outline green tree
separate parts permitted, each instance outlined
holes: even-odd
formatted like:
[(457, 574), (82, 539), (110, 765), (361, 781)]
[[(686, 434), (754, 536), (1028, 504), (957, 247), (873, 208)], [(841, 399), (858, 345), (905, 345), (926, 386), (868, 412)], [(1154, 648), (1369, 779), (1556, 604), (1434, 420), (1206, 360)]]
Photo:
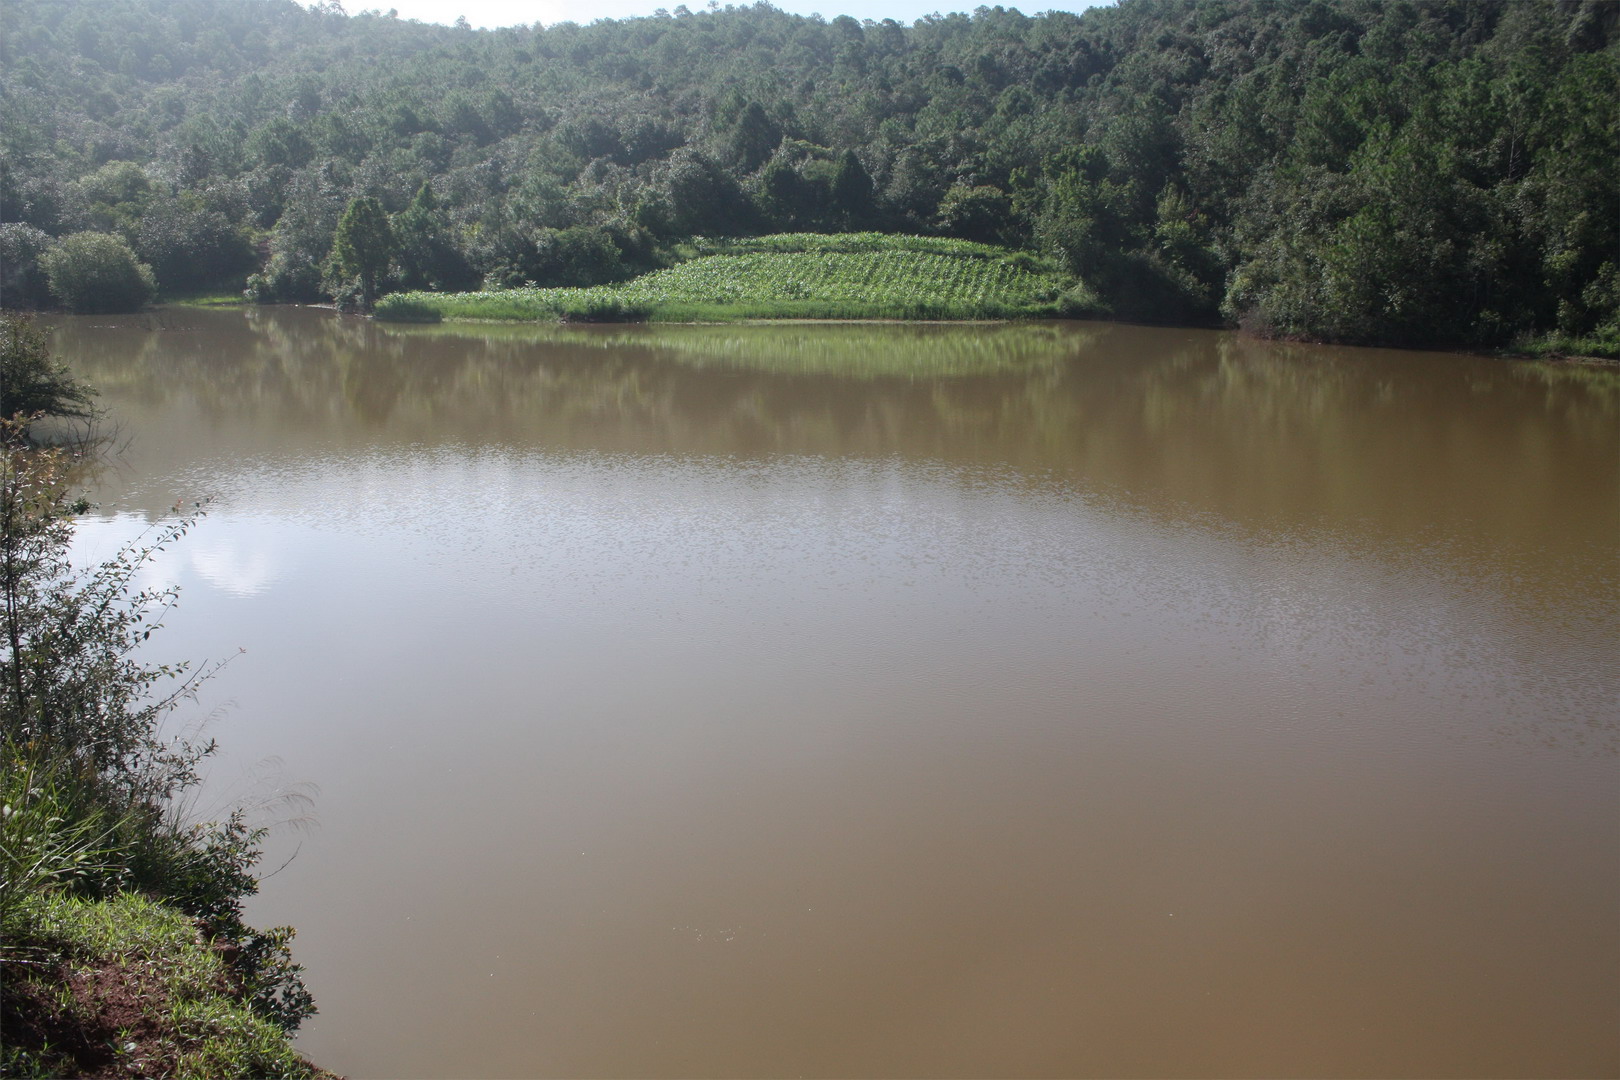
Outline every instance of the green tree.
[(138, 261), (128, 244), (120, 237), (104, 233), (84, 232), (66, 236), (40, 257), (40, 262), (52, 292), (68, 310), (83, 313), (126, 312), (137, 310), (151, 298), (157, 287), (151, 267)]
[(361, 196), (351, 201), (338, 222), (330, 259), (331, 279), (340, 302), (353, 302), (362, 310), (370, 310), (378, 295), (379, 286), (389, 267), (394, 248), (393, 230), (379, 200), (371, 196)]
[(1007, 242), (1012, 228), (1012, 204), (1008, 195), (1000, 189), (989, 185), (969, 186), (964, 183), (951, 186), (940, 203), (937, 218), (940, 228), (950, 235), (987, 243), (999, 244)]
[(845, 149), (839, 156), (831, 180), (830, 200), (833, 213), (840, 228), (857, 230), (870, 226), (876, 212), (873, 181), (869, 173), (851, 149)]
[(472, 274), (465, 257), (453, 242), (447, 215), (439, 205), (430, 184), (424, 182), (419, 188), (411, 204), (393, 220), (397, 281), (405, 289), (437, 289), (462, 287), (471, 284)]
[(749, 102), (741, 110), (727, 137), (727, 149), (741, 172), (752, 172), (767, 160), (781, 141), (783, 133), (781, 127), (771, 119), (759, 103)]
[(78, 205), (78, 212), (74, 215), (80, 226), (97, 230), (127, 233), (143, 215), (153, 195), (151, 180), (139, 165), (130, 161), (112, 161), (72, 185), (69, 198)]
[(614, 280), (623, 276), (621, 253), (611, 234), (605, 229), (589, 226), (575, 226), (560, 230), (539, 229), (533, 239), (535, 254), (530, 266), (535, 283), (548, 286), (591, 286)]
[(255, 252), (245, 229), (234, 227), (222, 212), (207, 207), (196, 193), (186, 192), (152, 199), (134, 236), (139, 256), (154, 268), (155, 277), (166, 294), (179, 290), (239, 290), (256, 261)]
[(40, 257), (52, 246), (52, 238), (42, 230), (19, 222), (0, 223), (0, 303), (13, 308), (28, 308), (44, 306), (49, 302), (49, 288), (40, 265)]
[(293, 177), (286, 187), (286, 207), (276, 220), (269, 239), (269, 260), (262, 272), (249, 276), (245, 294), (256, 302), (315, 301), (323, 297), (323, 267), (328, 266), (333, 238), (345, 206), (345, 200), (336, 177), (327, 169), (312, 169)]
[(95, 414), (92, 405), (94, 391), (74, 377), (66, 366), (51, 357), (44, 337), (27, 318), (0, 314), (0, 421), (14, 421), (23, 432), (33, 417), (43, 416), (87, 419)]

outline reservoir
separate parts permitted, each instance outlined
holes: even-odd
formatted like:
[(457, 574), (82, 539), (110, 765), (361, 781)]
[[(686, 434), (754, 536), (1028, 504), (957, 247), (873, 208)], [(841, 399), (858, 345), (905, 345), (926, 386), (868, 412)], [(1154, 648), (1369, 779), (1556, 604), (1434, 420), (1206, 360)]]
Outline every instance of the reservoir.
[(230, 661), (177, 716), (221, 743), (192, 814), (213, 817), (240, 803), (271, 830), (250, 922), (291, 925), (319, 1009), (298, 1040), (311, 1059), (348, 1077), (766, 1077), (1585, 1076), (1620, 1070), (1620, 371), (1435, 353), (1264, 343), (1237, 334), (1103, 324), (392, 327), (312, 309), (189, 310), (49, 319), (55, 351), (98, 389), (118, 451), (100, 471), (76, 551), (101, 559), (179, 506), (207, 501), (207, 516), (146, 573), (183, 589), (151, 658)]

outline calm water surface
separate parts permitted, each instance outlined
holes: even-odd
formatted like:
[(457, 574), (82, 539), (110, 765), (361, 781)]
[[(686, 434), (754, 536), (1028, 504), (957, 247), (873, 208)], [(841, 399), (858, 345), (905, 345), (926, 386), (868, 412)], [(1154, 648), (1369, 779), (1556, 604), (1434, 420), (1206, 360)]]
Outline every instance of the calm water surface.
[[(56, 346), (96, 385), (129, 448), (99, 479), (102, 511), (80, 530), (85, 557), (107, 552), (177, 503), (212, 497), (210, 516), (152, 572), (185, 588), (157, 656), (234, 659), (195, 710), (223, 745), (200, 810), (248, 800), (277, 831), (255, 921), (293, 923), (321, 1010), (300, 1041), (311, 1057), (350, 1077), (729, 1076), (1588, 1076), (1620, 1070), (1620, 374), (1449, 355), (1268, 345), (1225, 334), (1085, 324), (999, 327), (385, 328), (319, 311), (263, 310), (56, 320)], [(311, 810), (277, 796), (319, 788)]]

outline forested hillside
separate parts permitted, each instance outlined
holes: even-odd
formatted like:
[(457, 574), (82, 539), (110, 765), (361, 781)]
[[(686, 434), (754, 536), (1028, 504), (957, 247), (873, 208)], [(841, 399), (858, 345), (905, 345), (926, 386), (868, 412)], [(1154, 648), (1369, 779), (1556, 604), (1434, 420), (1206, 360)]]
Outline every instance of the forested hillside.
[(631, 20), (475, 32), (280, 0), (4, 0), (0, 56), (0, 287), (5, 305), (95, 304), (111, 292), (145, 295), (144, 264), (163, 294), (246, 289), (262, 301), (356, 297), (368, 272), (379, 290), (599, 284), (662, 264), (684, 237), (867, 230), (944, 235), (1036, 249), (1057, 256), (1123, 318), (1229, 322), (1272, 334), (1341, 341), (1490, 345), (1548, 335), (1620, 343), (1620, 5), (1606, 0), (1124, 0), (1115, 7), (1029, 17), (1000, 7), (902, 24), (790, 16), (763, 3)]

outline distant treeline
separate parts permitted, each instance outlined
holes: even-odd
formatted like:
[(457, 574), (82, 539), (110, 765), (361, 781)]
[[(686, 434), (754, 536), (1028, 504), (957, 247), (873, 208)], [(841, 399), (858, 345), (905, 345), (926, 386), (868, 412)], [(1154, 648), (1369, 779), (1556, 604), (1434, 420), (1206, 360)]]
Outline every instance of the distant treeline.
[(478, 32), (280, 0), (5, 0), (0, 66), (0, 303), (107, 305), (113, 296), (241, 290), (263, 301), (355, 297), (362, 258), (385, 263), (363, 291), (599, 284), (663, 264), (686, 237), (868, 230), (941, 235), (1029, 248), (1058, 257), (1122, 318), (1176, 322), (1223, 321), (1278, 335), (1339, 341), (1489, 345), (1539, 338), (1620, 346), (1620, 5), (1609, 0), (1123, 0), (1114, 7), (1030, 17), (999, 7), (902, 24), (788, 15), (763, 3), (616, 21)]

